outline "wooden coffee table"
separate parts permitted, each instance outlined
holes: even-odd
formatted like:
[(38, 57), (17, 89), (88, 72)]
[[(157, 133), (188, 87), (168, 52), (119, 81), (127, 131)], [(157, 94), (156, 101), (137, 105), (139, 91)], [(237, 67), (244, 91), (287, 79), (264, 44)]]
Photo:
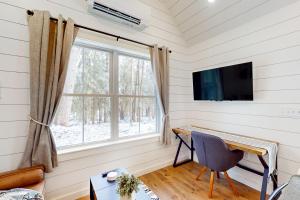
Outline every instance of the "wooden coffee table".
[[(90, 199), (93, 200), (119, 200), (120, 198), (119, 194), (116, 191), (117, 185), (115, 181), (113, 182), (108, 182), (105, 176), (103, 179), (102, 174), (100, 174), (90, 178)], [(139, 185), (139, 190), (136, 195), (136, 199), (139, 200), (151, 200), (151, 199), (142, 186), (143, 185)], [(117, 169), (116, 171), (120, 174), (121, 174), (128, 171), (125, 169)]]

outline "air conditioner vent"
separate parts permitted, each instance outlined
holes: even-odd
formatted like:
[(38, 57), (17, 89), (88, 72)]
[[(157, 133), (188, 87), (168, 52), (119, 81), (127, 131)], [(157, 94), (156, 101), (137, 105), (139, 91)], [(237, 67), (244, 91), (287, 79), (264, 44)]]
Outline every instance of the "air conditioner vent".
[(140, 31), (144, 30), (145, 28), (149, 26), (151, 17), (151, 8), (138, 0), (87, 0), (87, 6), (88, 12), (99, 16), (111, 21), (123, 24), (130, 27)]
[(141, 19), (137, 18), (134, 17), (127, 14), (114, 9), (108, 7), (99, 3), (95, 2), (94, 3), (93, 8), (97, 10), (105, 13), (122, 19), (128, 21), (137, 25), (140, 25), (141, 21)]

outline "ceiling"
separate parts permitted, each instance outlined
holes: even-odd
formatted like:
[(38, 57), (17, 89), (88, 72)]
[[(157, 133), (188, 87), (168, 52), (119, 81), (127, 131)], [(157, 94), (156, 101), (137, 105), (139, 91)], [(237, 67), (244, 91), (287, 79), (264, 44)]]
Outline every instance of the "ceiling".
[(217, 0), (213, 3), (208, 3), (208, 0), (159, 0), (163, 2), (170, 11), (184, 37), (188, 44), (194, 44), (205, 40), (250, 21), (256, 18), (299, 0)]

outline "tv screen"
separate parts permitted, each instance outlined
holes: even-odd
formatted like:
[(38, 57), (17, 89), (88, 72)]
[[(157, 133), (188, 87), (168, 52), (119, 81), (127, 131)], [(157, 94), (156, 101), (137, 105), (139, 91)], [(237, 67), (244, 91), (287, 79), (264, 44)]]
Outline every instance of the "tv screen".
[(217, 100), (215, 101), (232, 100), (249, 101), (253, 100), (253, 89), (252, 66), (252, 62), (245, 63), (229, 66), (213, 69), (196, 72), (193, 73), (193, 82), (194, 100)]

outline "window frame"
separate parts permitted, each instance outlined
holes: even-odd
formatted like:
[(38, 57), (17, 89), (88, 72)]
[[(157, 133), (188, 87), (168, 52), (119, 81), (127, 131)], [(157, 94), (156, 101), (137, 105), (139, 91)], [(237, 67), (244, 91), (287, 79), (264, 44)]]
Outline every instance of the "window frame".
[[(86, 43), (82, 41), (75, 41), (73, 45), (74, 46), (91, 49), (107, 52), (110, 54), (109, 73), (109, 87), (108, 94), (93, 93), (89, 94), (83, 93), (64, 93), (63, 91), (62, 97), (83, 97), (83, 111), (84, 109), (84, 97), (106, 97), (110, 98), (111, 114), (111, 118), (110, 122), (111, 132), (109, 139), (87, 142), (84, 141), (85, 132), (84, 129), (84, 120), (82, 126), (82, 142), (79, 144), (68, 145), (57, 147), (58, 150), (66, 150), (74, 148), (80, 148), (86, 146), (91, 146), (97, 144), (105, 143), (114, 142), (142, 137), (157, 136), (159, 131), (161, 127), (160, 118), (161, 120), (161, 110), (159, 106), (157, 95), (157, 90), (154, 91), (154, 96), (150, 95), (143, 96), (141, 95), (125, 95), (119, 93), (119, 56), (126, 56), (134, 58), (139, 59), (150, 61), (150, 56), (135, 54), (124, 50), (120, 50), (115, 48), (104, 47), (96, 44)], [(126, 97), (149, 98), (154, 99), (155, 104), (156, 116), (156, 128), (155, 132), (138, 134), (129, 136), (124, 136), (120, 137), (119, 128), (119, 101), (120, 97)], [(84, 110), (82, 114), (84, 119)]]

